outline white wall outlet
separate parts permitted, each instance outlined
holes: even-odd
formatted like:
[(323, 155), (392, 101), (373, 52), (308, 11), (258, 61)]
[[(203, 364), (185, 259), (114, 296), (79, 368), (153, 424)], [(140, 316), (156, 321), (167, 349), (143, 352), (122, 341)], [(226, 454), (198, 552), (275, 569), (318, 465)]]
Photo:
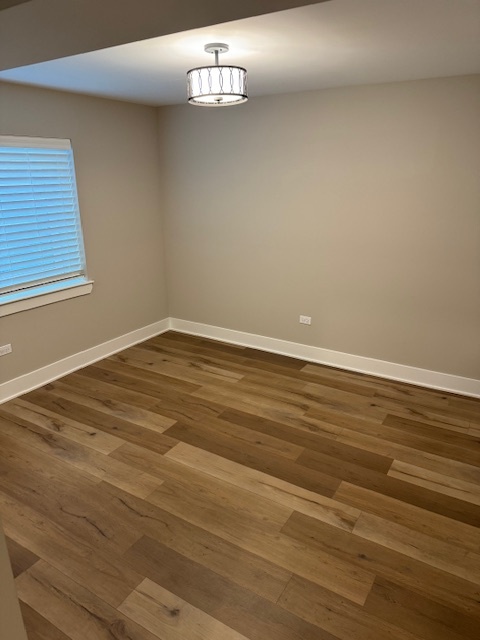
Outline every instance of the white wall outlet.
[(12, 348), (11, 344), (7, 344), (0, 347), (0, 356), (3, 356), (8, 354), (12, 352)]
[(299, 317), (299, 321), (301, 324), (310, 325), (311, 325), (312, 319), (310, 316), (300, 315)]

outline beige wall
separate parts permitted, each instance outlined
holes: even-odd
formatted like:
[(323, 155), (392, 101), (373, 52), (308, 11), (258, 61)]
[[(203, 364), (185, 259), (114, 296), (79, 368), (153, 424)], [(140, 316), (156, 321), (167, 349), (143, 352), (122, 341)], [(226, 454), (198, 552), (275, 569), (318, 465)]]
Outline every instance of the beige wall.
[[(170, 316), (478, 379), (480, 375), (480, 76), (473, 76), (340, 89), (256, 99), (238, 108), (209, 110), (184, 106), (160, 110), (160, 136), (163, 152), (162, 174), (167, 198), (165, 224), (167, 255), (167, 280)], [(298, 314), (312, 315), (312, 327), (299, 326)]]
[(1, 522), (0, 523), (0, 637), (4, 640), (27, 640), (26, 634), (22, 619), (19, 605), (16, 593), (8, 552)]
[(85, 239), (88, 273), (95, 282), (93, 294), (0, 318), (0, 344), (12, 343), (13, 353), (0, 359), (0, 382), (6, 381), (108, 340), (162, 319), (167, 316), (162, 243), (161, 206), (158, 175), (157, 111), (152, 108), (105, 100), (0, 83), (0, 134), (9, 134), (71, 138), (75, 157), (80, 207)]

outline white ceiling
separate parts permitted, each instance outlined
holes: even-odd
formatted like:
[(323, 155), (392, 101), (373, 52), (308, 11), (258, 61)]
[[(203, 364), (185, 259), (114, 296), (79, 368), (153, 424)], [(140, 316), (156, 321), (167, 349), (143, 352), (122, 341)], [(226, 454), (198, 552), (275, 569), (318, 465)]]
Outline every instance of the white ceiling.
[(192, 67), (211, 64), (213, 57), (202, 50), (207, 42), (227, 42), (231, 51), (221, 57), (221, 61), (246, 67), (248, 71), (250, 97), (331, 87), (397, 81), (434, 77), (480, 73), (480, 0), (331, 0), (322, 3), (176, 34), (1, 72), (0, 79), (154, 105), (183, 103), (185, 99), (185, 72)]

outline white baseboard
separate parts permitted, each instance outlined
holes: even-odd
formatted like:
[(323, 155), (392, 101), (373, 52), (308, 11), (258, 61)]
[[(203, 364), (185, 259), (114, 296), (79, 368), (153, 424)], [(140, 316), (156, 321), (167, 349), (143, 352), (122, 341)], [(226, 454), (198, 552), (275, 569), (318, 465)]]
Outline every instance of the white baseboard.
[(475, 397), (480, 397), (480, 380), (473, 379), (394, 363), (301, 344), (194, 322), (174, 318), (170, 318), (170, 328), (177, 331), (198, 336), (219, 340), (225, 342), (289, 356), (315, 363), (339, 368), (430, 388)]
[(162, 320), (123, 335), (86, 350), (85, 350), (2, 384), (0, 384), (0, 404), (37, 388), (86, 366), (164, 332), (170, 328), (169, 318)]
[(421, 386), (478, 398), (480, 397), (480, 380), (462, 377), (330, 350), (321, 348), (248, 333), (174, 318), (168, 318), (118, 337), (19, 377), (0, 385), (0, 404), (37, 388), (95, 362), (171, 329), (180, 332), (298, 358), (307, 361)]

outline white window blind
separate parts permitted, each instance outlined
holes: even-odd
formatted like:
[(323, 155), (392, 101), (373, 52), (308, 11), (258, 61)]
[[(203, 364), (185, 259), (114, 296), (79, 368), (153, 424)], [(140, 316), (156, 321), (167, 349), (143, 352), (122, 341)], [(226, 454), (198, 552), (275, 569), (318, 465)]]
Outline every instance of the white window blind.
[(72, 147), (69, 140), (0, 136), (0, 296), (54, 283), (86, 280), (84, 247), (79, 212)]

